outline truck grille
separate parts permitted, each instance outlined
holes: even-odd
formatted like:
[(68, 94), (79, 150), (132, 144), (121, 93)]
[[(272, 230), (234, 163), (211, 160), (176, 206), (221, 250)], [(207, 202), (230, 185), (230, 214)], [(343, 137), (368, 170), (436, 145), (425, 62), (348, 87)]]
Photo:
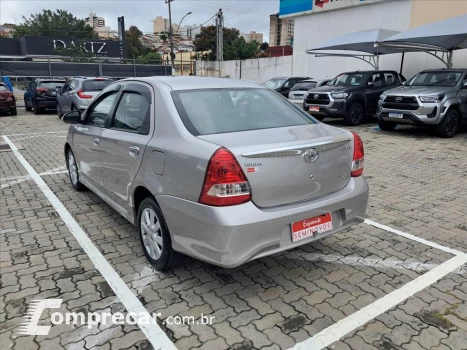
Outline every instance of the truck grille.
[(387, 96), (383, 102), (382, 107), (386, 109), (407, 110), (416, 110), (420, 107), (415, 97), (399, 96)]
[(319, 105), (328, 105), (330, 102), (329, 96), (328, 94), (310, 93), (309, 93), (306, 100), (306, 104)]

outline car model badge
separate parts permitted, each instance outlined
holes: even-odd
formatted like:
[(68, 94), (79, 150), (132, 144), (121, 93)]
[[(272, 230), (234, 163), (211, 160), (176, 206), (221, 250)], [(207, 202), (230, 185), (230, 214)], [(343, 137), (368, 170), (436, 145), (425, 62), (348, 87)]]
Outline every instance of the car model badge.
[(319, 95), (318, 94), (314, 94), (313, 97), (314, 99), (318, 99), (319, 97)]
[(319, 155), (318, 151), (314, 148), (310, 148), (312, 149), (308, 149), (303, 155), (303, 158), (305, 161), (310, 163), (315, 161), (318, 159)]
[(402, 102), (403, 98), (402, 100), (402, 97), (396, 97), (395, 100), (395, 102), (399, 102), (398, 103)]

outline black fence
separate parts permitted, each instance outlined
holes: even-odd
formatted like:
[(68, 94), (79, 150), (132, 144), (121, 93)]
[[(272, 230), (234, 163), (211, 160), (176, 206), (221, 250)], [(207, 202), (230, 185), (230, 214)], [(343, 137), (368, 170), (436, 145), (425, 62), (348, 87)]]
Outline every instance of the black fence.
[[(171, 65), (167, 65), (160, 61), (156, 62), (133, 60), (123, 60), (111, 62), (108, 60), (97, 60), (93, 62), (88, 58), (81, 58), (88, 62), (75, 62), (80, 59), (75, 57), (73, 58), (61, 58), (62, 62), (54, 58), (40, 58), (41, 61), (37, 60), (21, 61), (0, 61), (0, 75), (14, 77), (60, 77), (83, 76), (91, 76), (95, 77), (102, 76), (117, 78), (137, 77), (158, 76), (172, 75), (173, 69)], [(72, 62), (65, 62), (68, 60), (72, 60)]]

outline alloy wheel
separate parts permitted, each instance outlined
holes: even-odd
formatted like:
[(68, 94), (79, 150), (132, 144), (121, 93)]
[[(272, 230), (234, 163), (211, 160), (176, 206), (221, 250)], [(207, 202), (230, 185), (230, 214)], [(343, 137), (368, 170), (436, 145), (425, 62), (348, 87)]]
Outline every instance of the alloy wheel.
[(141, 230), (143, 242), (146, 250), (150, 257), (155, 260), (159, 259), (162, 253), (163, 247), (163, 241), (161, 227), (160, 223), (157, 216), (155, 212), (152, 208), (145, 208), (141, 216)]
[(70, 152), (68, 156), (68, 166), (69, 170), (70, 178), (74, 186), (75, 185), (78, 183), (78, 175), (76, 163), (74, 156), (71, 152)]
[(449, 117), (449, 118), (446, 125), (446, 134), (450, 136), (454, 135), (456, 133), (458, 126), (458, 120), (457, 115), (453, 114), (452, 113)]
[(354, 123), (357, 124), (360, 122), (362, 112), (362, 108), (359, 106), (357, 106), (353, 108), (351, 112), (351, 118)]

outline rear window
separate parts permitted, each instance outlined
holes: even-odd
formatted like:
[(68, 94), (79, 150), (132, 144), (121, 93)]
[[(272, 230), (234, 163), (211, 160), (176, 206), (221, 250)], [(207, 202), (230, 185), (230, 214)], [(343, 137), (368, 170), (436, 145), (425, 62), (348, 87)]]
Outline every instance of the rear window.
[(63, 87), (63, 85), (66, 83), (62, 81), (44, 81), (39, 83), (39, 87), (45, 88), (48, 89), (54, 89), (58, 86)]
[(311, 89), (315, 87), (317, 83), (315, 82), (305, 82), (307, 83), (302, 82), (301, 83), (297, 83), (291, 90), (294, 91), (298, 90), (301, 91), (306, 91)]
[(112, 80), (87, 80), (82, 83), (82, 88), (83, 92), (100, 91), (102, 90), (113, 82)]
[(312, 124), (317, 123), (306, 113), (275, 92), (265, 89), (204, 89), (202, 90), (185, 90), (172, 92), (174, 102), (179, 114), (187, 129), (194, 135), (202, 135), (244, 131)]
[(4, 85), (0, 85), (0, 91), (11, 91)]

